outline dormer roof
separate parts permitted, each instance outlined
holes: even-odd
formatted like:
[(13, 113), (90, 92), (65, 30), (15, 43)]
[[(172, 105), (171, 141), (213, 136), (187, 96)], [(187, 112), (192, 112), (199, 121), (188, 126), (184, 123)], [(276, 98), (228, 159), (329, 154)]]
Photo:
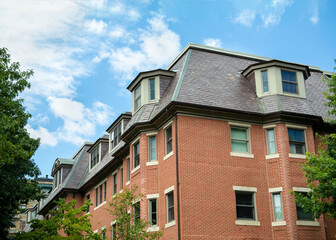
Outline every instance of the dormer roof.
[(90, 152), (96, 148), (96, 145), (97, 147), (99, 143), (104, 142), (108, 142), (109, 138), (109, 136), (105, 134), (106, 135), (104, 135), (100, 138), (95, 141), (89, 148), (87, 151), (88, 152)]
[(54, 163), (51, 174), (53, 176), (55, 173), (61, 166), (68, 165), (72, 166), (74, 164), (75, 160), (76, 159), (69, 159), (61, 158), (57, 158)]
[(132, 113), (130, 112), (126, 112), (122, 114), (107, 128), (106, 132), (110, 132), (111, 130), (117, 126), (122, 119), (129, 119), (127, 120), (131, 119), (132, 115)]
[(284, 61), (276, 60), (274, 59), (269, 61), (265, 61), (258, 63), (252, 64), (247, 67), (242, 71), (242, 75), (243, 75), (246, 77), (255, 70), (266, 68), (274, 66), (280, 67), (284, 67), (288, 69), (291, 69), (295, 71), (299, 71), (303, 72), (304, 77), (305, 81), (311, 74), (308, 66)]
[(135, 79), (131, 82), (127, 88), (128, 90), (132, 92), (134, 89), (143, 78), (147, 78), (157, 76), (161, 76), (174, 77), (176, 73), (177, 72), (166, 70), (160, 69), (156, 69), (156, 70), (141, 72), (137, 75)]

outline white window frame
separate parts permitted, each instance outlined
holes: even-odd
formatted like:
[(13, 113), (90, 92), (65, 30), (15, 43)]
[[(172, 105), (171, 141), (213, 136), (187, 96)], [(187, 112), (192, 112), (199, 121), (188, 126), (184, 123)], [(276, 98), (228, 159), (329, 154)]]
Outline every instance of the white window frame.
[[(163, 127), (164, 133), (164, 143), (165, 153), (164, 160), (168, 159), (171, 155), (172, 156), (174, 151), (173, 150), (173, 134), (172, 121), (170, 121)], [(171, 136), (172, 134), (171, 140), (171, 144), (172, 144), (171, 148), (172, 148), (170, 152), (167, 152), (167, 136), (166, 132), (169, 127), (171, 127)]]
[(114, 149), (116, 149), (119, 144), (121, 141), (121, 139), (119, 139), (119, 142), (114, 146), (112, 146), (112, 139), (114, 143), (114, 132), (119, 126), (120, 124), (120, 132), (122, 136), (123, 132), (123, 125), (124, 127), (123, 118), (111, 131), (109, 135), (109, 150), (110, 154)]
[[(89, 171), (90, 171), (96, 167), (101, 161), (101, 148), (100, 143), (90, 152), (89, 157)], [(98, 158), (98, 162), (93, 166), (91, 166), (91, 156), (93, 152), (97, 147), (98, 149), (99, 154)]]
[[(164, 192), (166, 200), (166, 221), (167, 223), (165, 224), (165, 228), (168, 228), (173, 226), (176, 225), (175, 214), (175, 202), (174, 197), (175, 199), (174, 194), (174, 185), (164, 190)], [(169, 212), (168, 205), (168, 195), (171, 195), (169, 194), (173, 194), (173, 199), (174, 203), (173, 207), (174, 213), (174, 219), (170, 221), (169, 222), (168, 215), (169, 215), (168, 212)]]
[[(249, 133), (251, 133), (250, 128), (251, 130), (251, 126), (250, 124), (235, 122), (228, 122), (230, 126), (230, 139), (231, 149), (230, 156), (241, 157), (250, 158), (254, 158), (254, 154), (252, 154), (252, 153), (251, 134)], [(232, 128), (237, 128), (246, 129), (248, 138), (247, 148), (248, 146), (248, 152), (238, 152), (232, 151), (232, 141), (231, 132)]]
[[(260, 226), (260, 222), (258, 221), (257, 212), (256, 196), (257, 188), (255, 187), (237, 186), (233, 186), (233, 188), (235, 196), (235, 207), (237, 207), (236, 202), (236, 192), (248, 192), (253, 194), (252, 197), (254, 208), (254, 213), (255, 219), (251, 220), (240, 219), (236, 219), (235, 222), (236, 225), (241, 225), (256, 226)], [(237, 213), (236, 214), (237, 216)]]
[[(265, 69), (260, 70), (261, 80), (262, 88), (262, 92), (264, 93), (268, 93), (266, 94), (270, 93), (270, 87), (268, 75), (268, 70), (267, 68)], [(265, 92), (264, 89), (263, 73), (263, 72), (266, 72), (267, 77), (267, 81), (268, 91)]]
[[(280, 68), (281, 85), (282, 91), (284, 94), (295, 95), (299, 95), (299, 84), (298, 80), (297, 71), (289, 70), (284, 68)], [(282, 71), (288, 72), (295, 73), (296, 83), (296, 93), (295, 93), (284, 91), (283, 84)], [(294, 84), (294, 82), (286, 81), (286, 83)]]
[[(286, 224), (284, 212), (283, 198), (282, 195), (283, 188), (281, 187), (278, 187), (274, 188), (269, 188), (269, 193), (271, 193), (272, 205), (273, 217), (272, 226), (285, 226)], [(274, 194), (280, 194), (281, 207), (283, 219), (282, 221), (276, 221), (275, 216), (275, 209), (274, 198)]]
[[(157, 139), (157, 132), (146, 133), (148, 145), (148, 161), (146, 163), (147, 166), (158, 165), (158, 153), (157, 148), (158, 150), (157, 146), (158, 148)], [(152, 138), (155, 137), (156, 147), (156, 159), (154, 160), (151, 159), (151, 143), (150, 139)]]
[[(107, 178), (105, 178), (105, 179), (95, 186), (94, 190), (95, 196), (95, 208), (93, 209), (94, 211), (102, 206), (106, 203), (107, 195)], [(102, 184), (102, 201), (103, 202), (99, 203), (99, 188)], [(98, 199), (97, 197), (97, 193), (96, 189), (98, 189)], [(104, 189), (104, 183), (106, 183), (105, 186), (105, 192)], [(106, 193), (104, 199), (104, 192)]]
[[(131, 172), (131, 174), (132, 174), (139, 169), (140, 169), (140, 137), (139, 137), (133, 141), (132, 144), (133, 151), (131, 152), (133, 153), (132, 160), (133, 164), (133, 168)], [(136, 167), (135, 164), (135, 156), (134, 152), (136, 151), (134, 151), (136, 143), (137, 144), (139, 144), (139, 163)]]
[[(141, 84), (139, 84), (134, 90), (134, 112), (136, 112), (142, 105), (142, 99), (140, 98), (142, 98), (141, 94), (142, 96), (142, 91)], [(138, 98), (136, 98), (136, 92), (139, 88), (140, 93)], [(135, 104), (138, 99), (139, 101), (139, 106), (136, 107), (136, 104)]]
[[(148, 81), (148, 98), (149, 102), (152, 102), (156, 100), (157, 99), (156, 92), (156, 79), (154, 78), (149, 78)], [(151, 87), (150, 85), (152, 79), (154, 82), (154, 99), (151, 99)]]
[[(266, 146), (266, 159), (280, 158), (279, 157), (279, 152), (278, 154), (277, 143), (276, 130), (276, 126), (275, 124), (273, 125), (266, 125), (262, 127), (265, 129)], [(270, 154), (269, 151), (269, 143), (268, 134), (267, 134), (269, 129), (270, 130), (273, 129), (274, 131), (275, 150), (275, 153)]]
[[(148, 222), (150, 223), (148, 228), (147, 231), (150, 232), (157, 231), (159, 230), (158, 223), (158, 215), (159, 217), (158, 210), (158, 202), (159, 194), (149, 194), (148, 196), (147, 194), (148, 204)], [(151, 204), (150, 206), (152, 200), (155, 200), (156, 202), (156, 217), (157, 221), (155, 225), (151, 225), (152, 218), (151, 220), (152, 213), (151, 206)]]

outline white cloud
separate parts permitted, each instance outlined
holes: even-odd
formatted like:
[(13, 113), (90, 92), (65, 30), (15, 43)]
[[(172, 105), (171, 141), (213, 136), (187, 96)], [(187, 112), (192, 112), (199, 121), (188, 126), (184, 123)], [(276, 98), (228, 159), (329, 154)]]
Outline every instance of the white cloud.
[(316, 25), (319, 21), (319, 6), (318, 1), (315, 1), (313, 0), (311, 3), (312, 14), (309, 20), (314, 24)]
[(221, 48), (221, 44), (222, 44), (220, 39), (216, 38), (218, 39), (210, 38), (208, 38), (204, 40), (204, 44), (209, 46)]
[(50, 133), (47, 129), (43, 127), (39, 127), (38, 129), (34, 129), (29, 125), (27, 125), (27, 130), (30, 134), (31, 137), (36, 139), (40, 137), (40, 141), (41, 145), (56, 146), (58, 142), (57, 138), (56, 137), (53, 133)]
[(141, 16), (139, 12), (135, 9), (129, 6), (127, 6), (120, 2), (118, 2), (116, 3), (110, 7), (110, 12), (113, 14), (119, 15), (123, 15), (127, 17), (128, 20), (136, 21), (141, 18)]
[(102, 34), (107, 29), (107, 25), (104, 21), (100, 20), (98, 21), (95, 19), (91, 19), (93, 20), (86, 21), (84, 25), (87, 29), (87, 31), (91, 32), (95, 34)]
[(109, 36), (114, 39), (118, 39), (123, 37), (128, 34), (126, 33), (125, 29), (121, 26), (116, 26), (110, 31)]
[(268, 27), (272, 25), (275, 25), (280, 23), (281, 19), (281, 17), (273, 14), (269, 14), (267, 15), (262, 15), (261, 17), (263, 22), (263, 26), (267, 28)]
[(145, 29), (140, 29), (137, 38), (140, 40), (139, 49), (135, 50), (128, 46), (121, 47), (117, 49), (113, 49), (109, 58), (109, 61), (114, 71), (115, 71), (121, 75), (120, 85), (123, 86), (134, 76), (136, 72), (149, 70), (155, 68), (161, 67), (173, 60), (180, 50), (180, 39), (179, 35), (169, 29), (167, 23), (162, 15), (155, 14), (152, 18), (148, 19), (149, 26)]
[(240, 24), (248, 27), (252, 26), (253, 23), (256, 16), (256, 12), (252, 10), (246, 9), (242, 11), (241, 11), (238, 16), (236, 16), (233, 20), (234, 23)]

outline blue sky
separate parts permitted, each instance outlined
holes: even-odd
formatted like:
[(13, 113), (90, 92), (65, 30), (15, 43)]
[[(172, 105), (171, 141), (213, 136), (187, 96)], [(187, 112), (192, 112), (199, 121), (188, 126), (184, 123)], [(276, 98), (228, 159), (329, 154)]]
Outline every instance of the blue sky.
[(32, 137), (41, 137), (41, 144), (34, 157), (41, 170), (42, 175), (50, 174), (52, 165), (56, 158), (71, 158), (83, 141), (95, 141), (120, 114), (131, 109), (131, 95), (125, 88), (139, 72), (166, 67), (189, 42), (213, 46), (231, 50), (319, 67), (326, 71), (333, 71), (336, 54), (335, 34), (336, 14), (336, 2), (332, 0), (242, 0), (198, 1), (174, 0), (164, 1), (142, 0), (127, 1), (95, 0), (80, 1), (70, 0), (0, 0), (0, 47), (7, 47), (12, 55), (12, 60), (21, 62), (22, 69), (32, 68), (35, 73), (31, 80), (31, 88), (22, 94), (27, 109), (32, 115), (27, 128)]

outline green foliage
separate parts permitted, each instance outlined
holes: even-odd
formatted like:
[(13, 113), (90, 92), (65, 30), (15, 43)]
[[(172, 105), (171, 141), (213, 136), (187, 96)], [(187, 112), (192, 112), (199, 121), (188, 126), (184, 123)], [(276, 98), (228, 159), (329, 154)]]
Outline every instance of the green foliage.
[(134, 210), (135, 201), (136, 202), (140, 203), (143, 196), (144, 195), (135, 193), (137, 188), (138, 187), (134, 186), (130, 189), (124, 188), (122, 193), (114, 195), (110, 204), (109, 203), (110, 207), (107, 209), (115, 220), (115, 228), (114, 232), (116, 237), (112, 239), (129, 240), (140, 240), (151, 239), (149, 240), (160, 239), (164, 233), (162, 231), (152, 232), (147, 232), (147, 228), (150, 224), (145, 220), (140, 218), (139, 220), (135, 220), (136, 213)]
[(336, 134), (331, 134), (331, 135), (321, 138), (322, 142), (322, 145), (329, 147), (323, 150), (320, 146), (318, 155), (307, 153), (307, 162), (303, 166), (303, 170), (305, 171), (305, 175), (308, 186), (312, 191), (308, 193), (306, 197), (301, 194), (294, 193), (296, 197), (295, 199), (297, 203), (301, 205), (306, 212), (312, 212), (316, 218), (322, 214), (326, 213), (329, 218), (336, 218), (336, 148)]
[[(74, 240), (87, 239), (93, 239), (98, 240), (102, 238), (99, 235), (93, 232), (90, 220), (91, 215), (86, 213), (88, 206), (92, 205), (88, 199), (84, 205), (79, 208), (75, 209), (76, 201), (74, 200), (66, 204), (64, 199), (59, 199), (61, 200), (55, 202), (58, 206), (56, 210), (50, 211), (52, 217), (47, 220), (39, 220), (35, 219), (31, 221), (32, 232), (24, 232), (17, 235), (16, 240), (44, 240), (51, 239), (55, 240), (66, 239)], [(66, 236), (61, 236), (58, 232), (63, 232)]]
[(30, 87), (28, 80), (33, 74), (32, 70), (20, 71), (20, 64), (15, 62), (11, 63), (7, 48), (0, 48), (0, 184), (0, 211), (1, 215), (0, 222), (0, 239), (7, 239), (8, 230), (11, 225), (11, 220), (15, 214), (19, 211), (20, 204), (27, 203), (29, 199), (37, 199), (41, 197), (40, 190), (36, 182), (27, 179), (38, 176), (40, 172), (38, 168), (31, 158), (35, 152), (39, 145), (39, 140), (31, 139), (25, 128), (30, 114), (26, 112), (23, 104), (23, 100), (18, 97), (21, 92)]
[[(326, 96), (327, 102), (324, 104), (327, 106), (331, 108), (328, 112), (329, 115), (336, 116), (336, 76), (334, 75), (329, 76), (331, 77), (327, 77), (325, 76), (323, 80), (327, 83), (329, 90), (328, 92), (324, 92), (325, 98)], [(336, 123), (336, 120), (334, 120), (328, 119), (329, 123), (334, 124)], [(335, 58), (335, 62), (336, 64), (336, 60)]]

